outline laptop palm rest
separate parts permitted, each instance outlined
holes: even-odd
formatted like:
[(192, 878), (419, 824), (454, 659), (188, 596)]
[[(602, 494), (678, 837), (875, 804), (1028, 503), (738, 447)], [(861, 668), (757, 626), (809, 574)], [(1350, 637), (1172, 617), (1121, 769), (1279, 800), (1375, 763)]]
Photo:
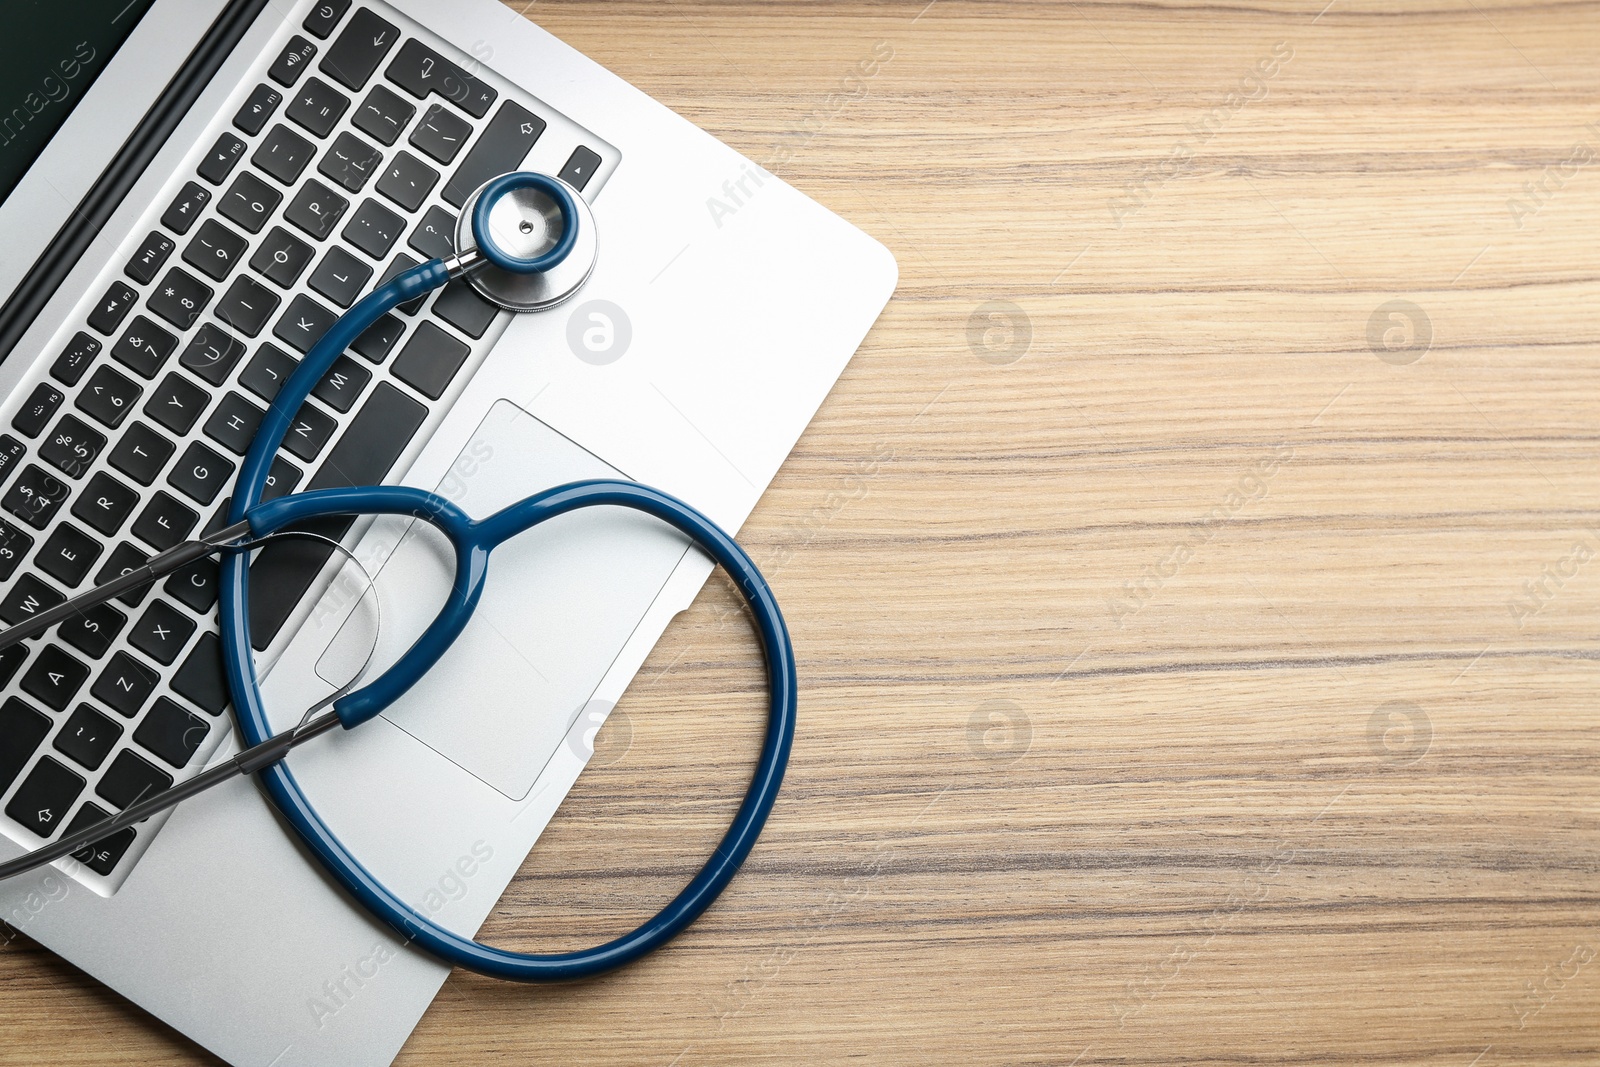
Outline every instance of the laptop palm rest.
[[(598, 507), (557, 517), (494, 550), (477, 614), (443, 660), (385, 714), (393, 724), (514, 801), (525, 797), (688, 548), (687, 538), (657, 520), (624, 508)], [(374, 575), (380, 611), (352, 610), (319, 660), (316, 673), (335, 686), (352, 676), (371, 650), (367, 680), (401, 655), (437, 612), (453, 579), (454, 557), (447, 539), (427, 523), (411, 521), (379, 569), (372, 566), (364, 545), (356, 554)], [(437, 489), (477, 519), (550, 486), (587, 478), (626, 478), (622, 473), (504, 399), (494, 405)], [(349, 590), (352, 603), (366, 581), (350, 567), (333, 588)], [(367, 543), (382, 536), (376, 523)]]

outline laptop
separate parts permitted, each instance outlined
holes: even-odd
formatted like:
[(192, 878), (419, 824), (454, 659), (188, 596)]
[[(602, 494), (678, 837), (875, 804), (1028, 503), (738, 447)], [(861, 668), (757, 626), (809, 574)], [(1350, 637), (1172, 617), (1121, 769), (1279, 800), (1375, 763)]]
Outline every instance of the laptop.
[[(736, 531), (895, 289), (896, 263), (878, 242), (503, 6), (482, 0), (82, 0), (69, 20), (53, 4), (8, 4), (0, 21), (7, 57), (0, 136), (0, 619), (12, 624), (218, 522), (256, 420), (289, 370), (343, 309), (399, 269), (453, 250), (461, 204), (487, 178), (521, 168), (559, 175), (593, 207), (600, 251), (591, 279), (563, 305), (530, 315), (498, 311), (463, 281), (393, 313), (354, 343), (298, 416), (273, 471), (271, 492), (389, 481), (440, 489), (478, 516), (547, 486), (586, 477), (625, 477), (666, 489)], [(672, 617), (688, 605), (712, 569), (682, 538), (641, 515), (599, 511), (565, 516), (504, 547), (473, 627), (426, 681), (380, 719), (297, 750), (294, 771), (328, 821), (382, 879), (436, 920), (464, 933), (478, 929), (592, 754), (594, 734)], [(449, 973), (353, 905), (280, 824), (254, 782), (243, 779), (0, 888), (0, 917), (234, 1065), (389, 1064)], [(0, 857), (37, 847), (238, 751), (217, 660), (215, 563), (203, 562), (0, 655)], [(381, 668), (426, 624), (448, 579), (449, 549), (424, 525), (389, 519), (322, 529), (345, 548), (303, 538), (263, 549), (252, 566), (254, 629), (275, 724), (287, 727), (369, 661)]]

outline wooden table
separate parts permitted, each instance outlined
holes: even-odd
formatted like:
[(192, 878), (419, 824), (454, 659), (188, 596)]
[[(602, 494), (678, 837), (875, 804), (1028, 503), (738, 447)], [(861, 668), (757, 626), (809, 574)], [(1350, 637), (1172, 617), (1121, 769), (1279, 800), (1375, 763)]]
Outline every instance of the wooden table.
[[(780, 175), (888, 244), (901, 264), (900, 290), (743, 531), (785, 604), (802, 664), (803, 719), (785, 792), (759, 849), (721, 902), (673, 948), (621, 973), (573, 987), (531, 990), (457, 974), (411, 1039), (400, 1064), (1404, 1063), (1452, 1066), (1600, 1062), (1600, 738), (1595, 731), (1600, 619), (1600, 375), (1594, 307), (1600, 288), (1600, 12), (1593, 5), (1442, 0), (1241, 4), (908, 1), (816, 4), (537, 4), (529, 16), (753, 158), (792, 148)], [(758, 742), (760, 659), (727, 589), (716, 586), (673, 626), (600, 739), (599, 756), (505, 898), (487, 934), (520, 947), (572, 947), (624, 930), (674, 892), (721, 832)], [(204, 1053), (20, 938), (0, 953), (8, 1063), (198, 1063)]]

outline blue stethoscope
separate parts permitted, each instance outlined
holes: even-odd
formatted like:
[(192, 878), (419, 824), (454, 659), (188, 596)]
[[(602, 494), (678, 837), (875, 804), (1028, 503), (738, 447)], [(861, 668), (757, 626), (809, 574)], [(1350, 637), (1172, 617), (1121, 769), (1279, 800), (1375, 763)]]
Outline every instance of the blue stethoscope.
[[(777, 797), (792, 744), (798, 700), (793, 648), (779, 606), (755, 563), (734, 539), (698, 510), (659, 490), (625, 481), (597, 480), (558, 485), (475, 521), (442, 495), (401, 485), (317, 490), (261, 501), (272, 462), (301, 404), (348, 346), (386, 312), (462, 276), (500, 306), (528, 311), (558, 303), (583, 283), (593, 266), (594, 232), (587, 205), (560, 180), (529, 171), (493, 178), (468, 201), (457, 243), (465, 251), (410, 268), (358, 302), (312, 347), (266, 411), (238, 475), (225, 528), (154, 557), (142, 566), (0, 634), (0, 648), (33, 636), (91, 606), (140, 587), (211, 553), (221, 552), (220, 621), (225, 674), (245, 750), (232, 759), (129, 807), (107, 821), (0, 865), (0, 880), (61, 858), (232, 777), (257, 773), (271, 801), (329, 873), (372, 915), (440, 960), (487, 975), (519, 981), (552, 981), (590, 976), (621, 966), (656, 949), (691, 924), (721, 893), (751, 850)], [(481, 597), (493, 549), (558, 514), (595, 506), (622, 506), (651, 515), (681, 531), (730, 574), (753, 611), (768, 666), (770, 705), (765, 737), (752, 781), (732, 823), (703, 869), (666, 907), (631, 933), (590, 949), (562, 954), (524, 954), (485, 945), (437, 924), (378, 880), (333, 833), (282, 760), (294, 747), (339, 725), (350, 730), (380, 714), (419, 681), (463, 632)], [(407, 515), (433, 524), (453, 543), (456, 567), (453, 586), (437, 616), (403, 656), (372, 682), (315, 707), (296, 728), (272, 734), (251, 651), (247, 550), (273, 535), (314, 517)]]

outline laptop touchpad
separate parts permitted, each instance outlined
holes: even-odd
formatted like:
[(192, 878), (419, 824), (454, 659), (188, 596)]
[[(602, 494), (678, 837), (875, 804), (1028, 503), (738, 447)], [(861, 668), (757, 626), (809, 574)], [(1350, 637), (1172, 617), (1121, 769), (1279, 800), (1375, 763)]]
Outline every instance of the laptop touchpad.
[[(657, 520), (622, 507), (595, 507), (557, 517), (494, 549), (482, 600), (463, 634), (428, 675), (384, 714), (391, 722), (512, 799), (524, 798), (689, 546), (686, 537)], [(479, 519), (544, 488), (580, 479), (627, 477), (508, 401), (494, 405), (437, 490)], [(451, 586), (454, 563), (448, 541), (427, 523), (413, 522), (377, 573), (381, 617), (373, 670), (396, 660), (429, 622)], [(362, 660), (372, 647), (371, 612), (357, 612), (345, 623), (318, 663), (318, 674), (329, 680), (351, 677), (350, 659)]]

